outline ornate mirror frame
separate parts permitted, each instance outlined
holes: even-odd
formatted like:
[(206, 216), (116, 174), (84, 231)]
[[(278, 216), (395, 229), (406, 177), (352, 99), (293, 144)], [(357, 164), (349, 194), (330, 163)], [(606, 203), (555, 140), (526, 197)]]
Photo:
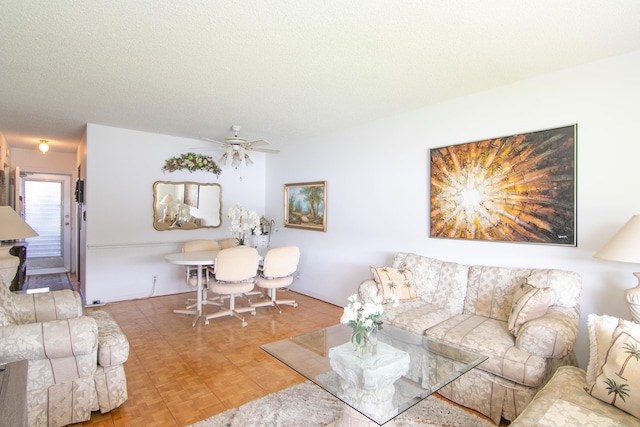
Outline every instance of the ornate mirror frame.
[(202, 183), (187, 181), (180, 182), (156, 181), (153, 186), (154, 199), (153, 204), (153, 228), (160, 231), (173, 230), (188, 230), (204, 228), (219, 228), (222, 224), (222, 185), (215, 183)]

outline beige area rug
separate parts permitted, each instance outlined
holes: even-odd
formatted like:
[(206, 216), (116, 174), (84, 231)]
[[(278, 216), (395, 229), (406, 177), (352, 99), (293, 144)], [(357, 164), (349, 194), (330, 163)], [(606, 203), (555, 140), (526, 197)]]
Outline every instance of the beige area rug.
[(40, 289), (45, 288), (49, 288), (50, 291), (66, 289), (72, 289), (70, 281), (66, 273), (61, 273), (57, 274), (31, 275), (27, 277), (27, 284), (26, 289), (29, 290)]
[[(316, 385), (308, 381), (248, 403), (237, 408), (231, 409), (205, 420), (191, 425), (190, 427), (311, 427), (327, 425), (339, 417), (343, 407), (340, 401)], [(436, 427), (495, 427), (495, 425), (475, 415), (448, 403), (436, 397), (431, 396), (396, 418), (395, 425), (401, 427), (431, 426)]]

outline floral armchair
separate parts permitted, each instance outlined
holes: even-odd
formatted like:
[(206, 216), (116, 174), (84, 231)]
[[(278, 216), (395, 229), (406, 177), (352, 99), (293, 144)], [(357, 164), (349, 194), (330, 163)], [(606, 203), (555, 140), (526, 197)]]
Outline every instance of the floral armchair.
[(28, 360), (27, 389), (27, 416), (29, 426), (61, 426), (89, 420), (93, 411), (107, 412), (121, 405), (128, 397), (123, 363), (128, 359), (129, 345), (125, 335), (108, 313), (99, 310), (84, 316), (81, 298), (77, 292), (67, 290), (30, 294), (14, 294), (0, 279), (0, 366), (20, 360)]

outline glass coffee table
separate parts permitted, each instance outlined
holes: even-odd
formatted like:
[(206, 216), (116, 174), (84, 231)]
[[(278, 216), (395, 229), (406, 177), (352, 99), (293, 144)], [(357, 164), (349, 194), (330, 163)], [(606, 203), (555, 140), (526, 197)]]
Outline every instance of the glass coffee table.
[(351, 328), (340, 324), (260, 346), (265, 351), (346, 404), (344, 414), (331, 425), (337, 426), (358, 425), (381, 425), (388, 422), (484, 361), (487, 357), (457, 347), (431, 340), (421, 335), (387, 325), (382, 325), (378, 333), (378, 342), (376, 354), (361, 358), (355, 354), (350, 340)]

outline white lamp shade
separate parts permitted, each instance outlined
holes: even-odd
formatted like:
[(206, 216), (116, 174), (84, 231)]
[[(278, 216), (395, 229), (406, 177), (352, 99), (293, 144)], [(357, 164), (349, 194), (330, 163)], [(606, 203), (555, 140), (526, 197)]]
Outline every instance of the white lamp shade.
[(10, 206), (0, 206), (0, 241), (5, 240), (13, 240), (39, 236)]
[(172, 195), (170, 194), (166, 194), (162, 199), (160, 202), (161, 205), (165, 205), (165, 206), (171, 203), (174, 199)]
[(640, 264), (640, 215), (635, 215), (592, 257), (607, 260)]

